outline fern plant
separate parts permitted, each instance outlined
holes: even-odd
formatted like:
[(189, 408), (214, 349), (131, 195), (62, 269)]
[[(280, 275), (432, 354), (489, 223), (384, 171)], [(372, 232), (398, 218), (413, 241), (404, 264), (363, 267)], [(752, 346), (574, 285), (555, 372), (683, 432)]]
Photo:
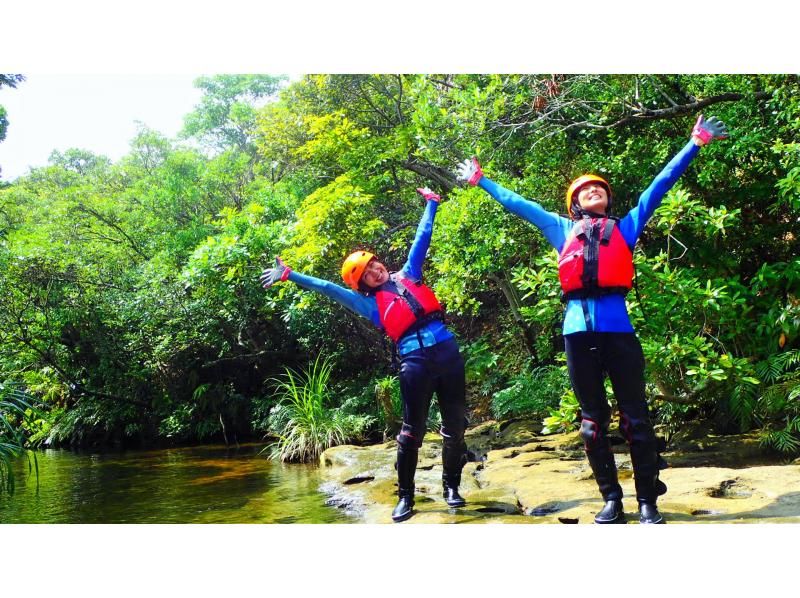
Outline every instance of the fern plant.
[(756, 366), (756, 371), (766, 388), (757, 399), (755, 411), (757, 418), (763, 421), (764, 426), (760, 439), (761, 445), (788, 454), (800, 453), (800, 350), (793, 350), (774, 355)]

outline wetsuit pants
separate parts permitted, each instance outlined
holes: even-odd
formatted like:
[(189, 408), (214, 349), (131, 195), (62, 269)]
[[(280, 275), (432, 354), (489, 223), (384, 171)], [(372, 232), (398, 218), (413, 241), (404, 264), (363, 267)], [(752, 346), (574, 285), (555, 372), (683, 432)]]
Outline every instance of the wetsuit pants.
[(617, 478), (617, 470), (607, 434), (611, 413), (604, 388), (604, 375), (609, 376), (620, 413), (620, 429), (630, 446), (637, 499), (641, 502), (655, 503), (658, 495), (667, 490), (658, 479), (658, 459), (656, 438), (649, 416), (645, 393), (644, 358), (640, 342), (634, 333), (578, 332), (564, 336), (569, 376), (582, 411), (581, 434), (585, 443), (586, 454), (604, 500), (622, 499), (622, 491)]
[(433, 393), (436, 393), (442, 420), (441, 433), (443, 437), (443, 466), (445, 474), (459, 475), (466, 459), (466, 447), (464, 443), (464, 434), (466, 422), (465, 373), (464, 362), (457, 343), (453, 338), (429, 347), (421, 348), (401, 356), (400, 387), (403, 404), (403, 425), (397, 438), (399, 451), (417, 451), (422, 443)]

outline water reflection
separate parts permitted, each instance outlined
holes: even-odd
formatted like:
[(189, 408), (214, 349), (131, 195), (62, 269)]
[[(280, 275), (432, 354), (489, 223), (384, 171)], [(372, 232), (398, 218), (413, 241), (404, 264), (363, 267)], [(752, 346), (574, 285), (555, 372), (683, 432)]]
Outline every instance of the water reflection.
[(61, 450), (45, 450), (37, 453), (40, 474), (37, 494), (35, 476), (28, 473), (26, 460), (17, 464), (17, 488), (13, 497), (0, 496), (0, 523), (337, 523), (352, 522), (351, 518), (334, 508), (325, 505), (325, 496), (316, 491), (321, 483), (316, 467), (274, 463), (257, 454), (262, 445), (244, 445), (237, 449), (220, 446), (209, 446), (123, 453), (77, 453)]

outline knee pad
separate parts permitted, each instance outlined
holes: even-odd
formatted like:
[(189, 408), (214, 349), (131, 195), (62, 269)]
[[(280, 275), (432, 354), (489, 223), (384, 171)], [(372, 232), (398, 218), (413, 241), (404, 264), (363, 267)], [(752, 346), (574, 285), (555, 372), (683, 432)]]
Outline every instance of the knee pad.
[(439, 432), (442, 437), (444, 442), (451, 441), (461, 441), (463, 438), (467, 423), (468, 423), (465, 418), (463, 427), (455, 427), (442, 425)]
[(605, 432), (597, 422), (584, 418), (581, 422), (580, 434), (584, 441), (585, 447), (588, 449), (596, 445), (598, 441), (601, 437), (605, 436)]
[(641, 419), (633, 419), (621, 411), (620, 416), (620, 428), (629, 444), (633, 443), (651, 446), (655, 449), (656, 443), (655, 431), (648, 417)]
[(417, 450), (421, 447), (424, 434), (416, 430), (413, 426), (403, 423), (401, 430), (396, 439), (400, 447)]

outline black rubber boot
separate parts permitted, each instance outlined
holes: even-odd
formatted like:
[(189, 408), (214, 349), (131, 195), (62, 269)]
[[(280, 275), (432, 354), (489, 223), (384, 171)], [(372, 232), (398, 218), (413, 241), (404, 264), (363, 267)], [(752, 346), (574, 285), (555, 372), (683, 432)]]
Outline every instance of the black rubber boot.
[(666, 493), (668, 489), (665, 483), (662, 481), (657, 477), (655, 482), (655, 486), (656, 494), (659, 496), (666, 494)]
[(457, 474), (443, 474), (443, 496), (448, 506), (454, 508), (466, 506), (466, 502), (464, 498), (460, 496), (458, 489), (461, 479), (461, 473)]
[(602, 510), (595, 515), (595, 524), (625, 524), (626, 522), (623, 506), (621, 500), (607, 500)]
[(467, 461), (467, 448), (463, 439), (443, 438), (442, 454), (443, 472), (442, 478), (443, 484), (443, 496), (449, 507), (462, 507), (466, 505), (466, 501), (460, 495), (458, 491), (461, 480), (461, 473), (464, 465)]
[(397, 452), (397, 461), (396, 465), (398, 476), (398, 492), (399, 500), (392, 513), (392, 518), (394, 522), (399, 522), (410, 518), (413, 513), (414, 499), (414, 478), (417, 464), (418, 454), (418, 450), (410, 449), (406, 447), (399, 446)]
[(667, 493), (667, 486), (659, 479), (660, 469), (660, 457), (654, 449), (654, 444), (646, 443), (637, 444), (631, 443), (631, 458), (634, 475), (634, 481), (637, 499), (640, 504), (645, 503), (654, 506), (658, 497)]
[(659, 512), (655, 502), (645, 502), (641, 501), (639, 505), (640, 519), (640, 524), (661, 524), (665, 523), (663, 518)]
[(616, 500), (621, 500), (622, 496), (622, 490), (618, 480), (618, 475), (616, 465), (613, 454), (609, 451), (600, 453), (587, 451), (587, 456), (597, 484), (601, 494), (605, 501)]
[(607, 426), (598, 426), (595, 422), (588, 420), (583, 420), (581, 426), (581, 435), (585, 443), (584, 448), (596, 482), (604, 501), (621, 500), (623, 495), (621, 486), (618, 481), (618, 473), (614, 457), (607, 434)]
[(413, 514), (414, 498), (413, 490), (401, 489), (399, 491), (399, 500), (392, 513), (392, 518), (394, 522), (401, 522), (410, 518)]

